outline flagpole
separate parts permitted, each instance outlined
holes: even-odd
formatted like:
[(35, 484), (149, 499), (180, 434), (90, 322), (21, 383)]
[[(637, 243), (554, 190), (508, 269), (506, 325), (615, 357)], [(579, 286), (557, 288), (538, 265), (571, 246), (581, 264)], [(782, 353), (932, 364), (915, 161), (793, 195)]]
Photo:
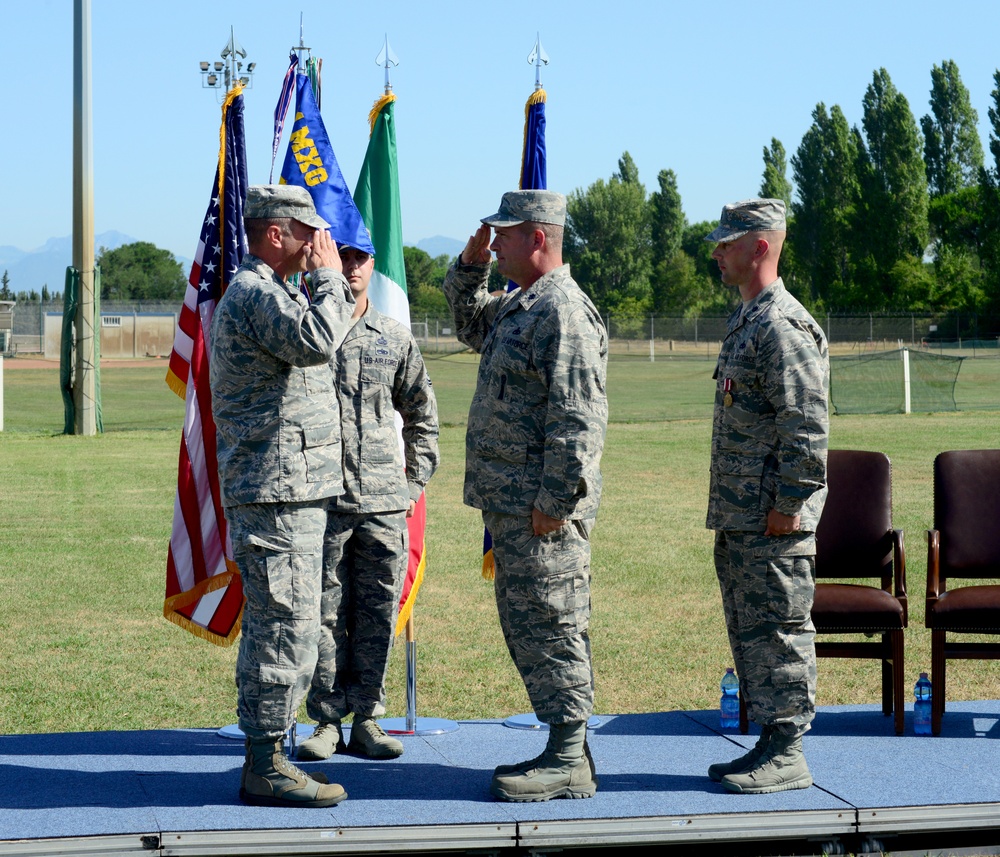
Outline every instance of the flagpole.
[[(406, 703), (405, 718), (381, 718), (378, 723), (386, 732), (397, 736), (441, 734), (456, 731), (459, 727), (456, 721), (438, 718), (417, 717), (417, 646), (414, 615), (415, 605), (413, 600), (423, 572), (426, 546), (423, 540), (425, 497), (417, 499), (416, 514), (408, 519), (407, 527), (411, 534), (411, 556), (416, 543), (414, 533), (419, 532), (419, 551), (415, 552), (419, 560), (414, 566), (407, 562), (407, 578), (412, 569), (417, 568), (408, 594), (404, 598), (406, 582), (400, 596), (409, 612), (400, 614), (405, 618)], [(390, 72), (399, 62), (390, 45), (386, 33), (383, 45), (376, 59), (376, 64), (384, 68), (384, 94), (377, 102), (370, 117), (373, 133), (362, 169), (362, 176), (368, 175), (373, 153), (374, 128), (381, 110), (391, 110), (394, 100)], [(365, 193), (369, 218), (368, 225), (372, 234), (384, 236), (395, 234), (387, 225), (392, 218), (389, 211), (378, 208), (371, 198), (376, 194), (383, 203), (385, 198), (379, 194)], [(405, 285), (405, 270), (400, 270), (400, 276), (393, 278), (404, 287), (398, 291), (403, 299), (399, 302), (387, 301), (388, 305), (381, 305), (375, 300), (376, 308), (410, 327)], [(381, 246), (377, 247), (376, 270), (384, 272), (390, 269), (378, 267), (397, 252), (402, 267), (401, 233), (392, 238), (383, 238)], [(388, 191), (398, 202), (398, 181), (393, 177), (379, 185), (382, 192)], [(397, 413), (396, 422), (398, 430), (402, 425)], [(359, 177), (359, 187), (363, 184)]]

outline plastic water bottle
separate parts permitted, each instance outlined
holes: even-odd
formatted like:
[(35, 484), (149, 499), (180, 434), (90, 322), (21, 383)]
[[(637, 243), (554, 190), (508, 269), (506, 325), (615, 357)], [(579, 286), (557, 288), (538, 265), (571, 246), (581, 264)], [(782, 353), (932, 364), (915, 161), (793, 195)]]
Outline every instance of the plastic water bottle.
[(914, 734), (919, 735), (928, 735), (932, 734), (931, 723), (931, 708), (932, 688), (931, 683), (926, 672), (921, 672), (914, 689), (915, 700), (914, 707)]
[(734, 670), (734, 668), (729, 667), (722, 679), (720, 686), (722, 693), (720, 701), (720, 726), (724, 729), (730, 729), (737, 728), (739, 724), (739, 682)]

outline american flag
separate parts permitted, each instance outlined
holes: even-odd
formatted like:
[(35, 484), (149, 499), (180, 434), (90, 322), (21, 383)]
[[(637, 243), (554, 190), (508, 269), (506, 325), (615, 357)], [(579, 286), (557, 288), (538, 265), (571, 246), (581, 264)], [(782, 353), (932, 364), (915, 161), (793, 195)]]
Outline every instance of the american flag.
[(242, 584), (231, 555), (220, 492), (216, 450), (216, 430), (211, 410), (208, 339), (212, 317), (217, 303), (240, 264), (246, 245), (242, 213), (248, 187), (244, 139), (242, 86), (229, 91), (223, 109), (219, 163), (177, 327), (166, 382), (186, 403), (180, 450), (172, 532), (168, 552), (164, 617), (193, 633), (218, 645), (230, 645), (239, 634), (243, 600)]

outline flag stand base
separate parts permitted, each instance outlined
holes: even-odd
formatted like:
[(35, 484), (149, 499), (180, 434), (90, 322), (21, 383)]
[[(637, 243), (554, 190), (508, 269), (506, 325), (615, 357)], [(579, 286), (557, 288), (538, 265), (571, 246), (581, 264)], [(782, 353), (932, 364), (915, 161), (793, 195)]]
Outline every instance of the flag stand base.
[(397, 718), (384, 718), (377, 721), (387, 734), (399, 736), (415, 735), (414, 736), (443, 734), (459, 730), (459, 725), (455, 720), (427, 717), (416, 717), (417, 702), (417, 652), (412, 613), (406, 624), (407, 639), (406, 644), (406, 716)]
[(455, 721), (441, 718), (419, 717), (410, 725), (405, 717), (380, 719), (378, 723), (387, 734), (398, 736), (412, 735), (416, 736), (444, 734), (457, 731), (460, 725)]
[[(548, 725), (538, 720), (534, 713), (528, 713), (509, 717), (503, 723), (507, 728), (547, 731)], [(595, 729), (601, 726), (604, 722), (598, 716), (592, 715), (588, 720), (587, 725), (589, 729)]]
[[(286, 755), (290, 758), (295, 758), (297, 745), (300, 741), (311, 736), (316, 728), (313, 724), (305, 724), (295, 721), (288, 731), (285, 740)], [(228, 739), (243, 741), (246, 736), (237, 724), (231, 724), (219, 729), (216, 734), (220, 737)]]

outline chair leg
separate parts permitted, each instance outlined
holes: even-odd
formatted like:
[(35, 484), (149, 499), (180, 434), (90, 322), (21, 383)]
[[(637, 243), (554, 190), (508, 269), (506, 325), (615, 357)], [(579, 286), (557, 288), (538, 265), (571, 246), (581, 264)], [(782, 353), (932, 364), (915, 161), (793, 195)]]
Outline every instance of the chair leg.
[(895, 648), (892, 639), (892, 631), (882, 635), (882, 649), (889, 654), (889, 658), (883, 658), (881, 663), (882, 671), (882, 713), (887, 716), (893, 712), (893, 660), (889, 659), (895, 657)]
[(739, 696), (739, 727), (741, 734), (747, 734), (749, 730), (749, 724), (747, 711), (742, 691)]
[(904, 734), (904, 639), (903, 630), (890, 633), (892, 652), (891, 673), (892, 683), (892, 697), (895, 719), (895, 734), (899, 736)]
[(940, 733), (945, 705), (946, 663), (944, 651), (946, 631), (932, 630), (932, 734), (937, 737)]

